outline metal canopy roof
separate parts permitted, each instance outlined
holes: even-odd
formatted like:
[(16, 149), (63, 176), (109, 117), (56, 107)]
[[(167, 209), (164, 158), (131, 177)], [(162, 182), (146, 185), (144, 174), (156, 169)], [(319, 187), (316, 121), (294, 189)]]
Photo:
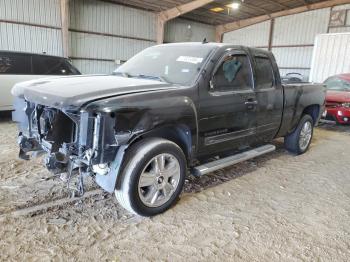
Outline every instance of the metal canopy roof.
[[(239, 9), (234, 10), (226, 6), (234, 1), (232, 0), (218, 0), (186, 14), (180, 17), (212, 25), (217, 25), (224, 24), (240, 20), (268, 14), (276, 12), (320, 2), (325, 2), (325, 0), (244, 0)], [(157, 12), (163, 11), (193, 1), (191, 0), (119, 0), (109, 0), (106, 2), (113, 2), (132, 7)], [(214, 12), (209, 9), (219, 7), (225, 9), (220, 12)]]

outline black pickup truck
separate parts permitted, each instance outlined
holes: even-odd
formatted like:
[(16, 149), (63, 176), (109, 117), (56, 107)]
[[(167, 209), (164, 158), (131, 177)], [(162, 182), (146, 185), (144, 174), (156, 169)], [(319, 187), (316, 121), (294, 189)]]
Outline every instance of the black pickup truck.
[(302, 154), (308, 149), (313, 135), (313, 129), (324, 109), (325, 89), (322, 85), (308, 84), (282, 85), (277, 65), (271, 52), (246, 47), (212, 43), (180, 43), (155, 46), (143, 51), (118, 68), (113, 75), (62, 77), (36, 80), (20, 83), (13, 88), (12, 93), (17, 97), (13, 119), (19, 123), (20, 158), (29, 159), (29, 152), (42, 151), (48, 153), (45, 162), (48, 169), (57, 174), (63, 173), (80, 176), (80, 188), (83, 189), (83, 177), (90, 174), (104, 190), (115, 194), (121, 205), (130, 211), (143, 216), (152, 216), (165, 211), (175, 202), (181, 193), (186, 175), (190, 172), (195, 175), (203, 175), (213, 171), (276, 150), (270, 143), (275, 138), (284, 137), (286, 149), (296, 154)]

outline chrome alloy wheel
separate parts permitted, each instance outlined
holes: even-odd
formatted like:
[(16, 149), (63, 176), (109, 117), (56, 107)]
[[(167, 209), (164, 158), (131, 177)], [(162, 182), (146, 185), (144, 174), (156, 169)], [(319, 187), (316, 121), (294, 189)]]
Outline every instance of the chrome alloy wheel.
[(163, 153), (158, 155), (151, 159), (145, 167), (140, 176), (138, 186), (138, 191), (140, 199), (143, 204), (149, 207), (157, 207), (161, 206), (167, 202), (172, 196), (176, 190), (179, 183), (180, 177), (180, 165), (178, 160), (172, 155), (167, 153)]
[(301, 130), (299, 138), (299, 146), (302, 151), (306, 150), (310, 142), (312, 135), (312, 124), (308, 121), (306, 122), (305, 122)]

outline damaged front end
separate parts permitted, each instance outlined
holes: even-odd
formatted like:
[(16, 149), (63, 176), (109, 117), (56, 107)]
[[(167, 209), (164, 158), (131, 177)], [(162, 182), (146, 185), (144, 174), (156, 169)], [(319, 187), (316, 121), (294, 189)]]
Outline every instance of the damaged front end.
[(104, 112), (94, 113), (90, 112), (59, 109), (29, 102), (17, 97), (15, 104), (15, 111), (13, 114), (13, 120), (19, 123), (19, 132), (18, 143), (20, 147), (19, 157), (26, 160), (30, 160), (30, 156), (34, 156), (42, 153), (46, 154), (45, 160), (45, 164), (48, 170), (55, 174), (67, 173), (69, 182), (72, 175), (79, 175), (79, 180), (78, 189), (81, 195), (84, 192), (83, 181), (84, 176), (89, 175), (95, 177), (96, 182), (104, 189), (109, 192), (113, 192), (115, 187), (116, 180), (124, 153), (127, 145), (120, 145), (115, 134), (116, 119), (114, 114)]

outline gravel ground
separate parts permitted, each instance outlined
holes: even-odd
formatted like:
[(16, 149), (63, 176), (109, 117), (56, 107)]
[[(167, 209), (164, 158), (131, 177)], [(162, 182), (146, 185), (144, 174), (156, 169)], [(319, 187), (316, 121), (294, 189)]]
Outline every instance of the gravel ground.
[[(13, 217), (10, 212), (24, 208), (52, 202), (67, 197), (69, 194), (64, 184), (57, 178), (53, 177), (42, 167), (41, 159), (25, 162), (17, 159), (16, 134), (16, 126), (8, 121), (0, 121), (0, 260), (9, 261), (174, 261), (348, 261), (350, 256), (350, 127), (339, 127), (323, 123), (315, 132), (314, 140), (309, 152), (301, 156), (290, 155), (283, 148), (282, 141), (276, 141), (277, 150), (271, 154), (198, 178), (189, 178), (186, 182), (185, 190), (178, 204), (166, 213), (153, 218), (140, 218), (129, 214), (120, 207), (112, 195), (100, 193), (73, 203), (67, 203), (25, 216)], [(90, 190), (95, 189), (91, 183)]]

